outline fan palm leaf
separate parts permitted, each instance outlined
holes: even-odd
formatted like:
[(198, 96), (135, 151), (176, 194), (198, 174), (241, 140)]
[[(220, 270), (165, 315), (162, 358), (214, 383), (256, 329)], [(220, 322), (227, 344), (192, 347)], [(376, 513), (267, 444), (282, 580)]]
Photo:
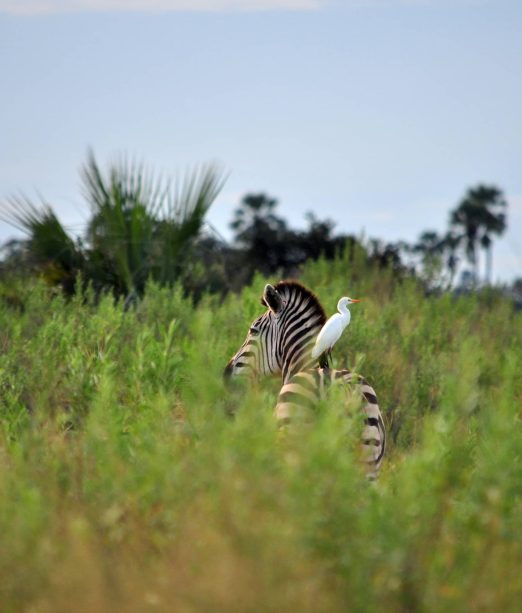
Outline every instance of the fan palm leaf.
[(185, 174), (183, 181), (177, 182), (165, 197), (156, 229), (157, 246), (162, 250), (162, 257), (156, 258), (155, 276), (159, 282), (172, 282), (180, 273), (182, 267), (186, 266), (190, 251), (195, 241), (202, 233), (205, 217), (209, 209), (221, 190), (225, 179), (221, 170), (214, 165), (205, 165)]
[(1, 208), (0, 218), (26, 235), (25, 248), (30, 261), (33, 265), (43, 272), (49, 281), (61, 283), (68, 291), (72, 291), (76, 275), (82, 270), (84, 262), (84, 256), (79, 246), (62, 225), (49, 205), (44, 203), (38, 207), (24, 195), (10, 198)]
[(174, 281), (187, 261), (190, 248), (195, 239), (201, 234), (206, 213), (222, 188), (224, 181), (223, 173), (214, 165), (203, 166), (185, 175), (184, 180), (173, 184), (148, 172), (143, 165), (124, 160), (110, 168), (107, 177), (103, 176), (91, 152), (82, 172), (85, 195), (91, 207), (93, 217), (88, 230), (88, 238), (92, 252), (92, 260), (99, 273), (99, 265), (102, 260), (105, 267), (101, 282), (108, 282), (128, 295), (142, 292), (147, 278), (151, 276), (161, 283)]

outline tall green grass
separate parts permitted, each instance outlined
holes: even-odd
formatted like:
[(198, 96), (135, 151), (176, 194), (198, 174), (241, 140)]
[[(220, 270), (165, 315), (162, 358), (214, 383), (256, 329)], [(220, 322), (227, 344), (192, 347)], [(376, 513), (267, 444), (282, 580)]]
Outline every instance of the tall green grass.
[(357, 465), (355, 436), (341, 408), (333, 406), (318, 413), (314, 426), (281, 437), (271, 415), (278, 389), (278, 381), (224, 387), (220, 373), (243, 340), (250, 322), (263, 309), (258, 302), (265, 279), (257, 278), (240, 296), (206, 297), (195, 307), (180, 291), (150, 285), (136, 309), (126, 310), (109, 296), (97, 304), (89, 293), (67, 302), (38, 283), (18, 287), (17, 302), (0, 300), (0, 610), (8, 612), (111, 611), (414, 611), (519, 610), (522, 593), (522, 451), (521, 420), (522, 382), (522, 319), (506, 301), (493, 293), (455, 299), (448, 295), (426, 298), (413, 280), (397, 284), (388, 273), (340, 260), (307, 265), (301, 280), (316, 292), (330, 314), (340, 296), (346, 294), (366, 300), (352, 309), (352, 322), (335, 350), (336, 365), (358, 368), (376, 389), (389, 431), (389, 446), (380, 481), (369, 485)]

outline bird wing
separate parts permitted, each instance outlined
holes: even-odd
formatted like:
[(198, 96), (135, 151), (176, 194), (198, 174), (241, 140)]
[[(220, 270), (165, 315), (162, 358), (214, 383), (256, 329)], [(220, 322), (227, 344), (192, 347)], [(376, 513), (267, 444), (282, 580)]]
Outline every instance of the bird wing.
[(321, 329), (316, 340), (316, 342), (312, 351), (312, 358), (317, 358), (328, 349), (334, 345), (340, 337), (342, 333), (342, 327), (339, 321), (341, 317), (338, 313), (331, 316)]

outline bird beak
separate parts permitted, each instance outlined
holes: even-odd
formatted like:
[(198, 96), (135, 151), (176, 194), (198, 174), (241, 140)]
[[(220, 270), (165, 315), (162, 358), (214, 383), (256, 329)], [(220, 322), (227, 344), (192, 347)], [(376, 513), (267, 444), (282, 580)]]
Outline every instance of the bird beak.
[(353, 303), (357, 303), (363, 301), (362, 299), (352, 299), (351, 302)]

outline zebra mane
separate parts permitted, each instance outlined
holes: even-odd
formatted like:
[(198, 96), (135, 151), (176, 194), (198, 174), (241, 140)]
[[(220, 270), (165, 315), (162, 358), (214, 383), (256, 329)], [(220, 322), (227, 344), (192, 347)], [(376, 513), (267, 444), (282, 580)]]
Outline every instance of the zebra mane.
[(314, 293), (299, 282), (295, 280), (281, 280), (274, 287), (280, 294), (288, 296), (296, 294), (302, 298), (308, 298), (309, 304), (314, 306), (319, 317), (318, 325), (324, 325), (327, 319), (325, 311), (318, 298)]
[[(317, 327), (320, 328), (324, 325), (327, 319), (325, 311), (318, 298), (314, 293), (299, 282), (295, 280), (282, 280), (274, 286), (277, 291), (288, 300), (290, 297), (295, 295), (302, 300), (307, 300), (309, 306), (313, 307), (316, 313), (317, 319)], [(323, 368), (328, 368), (328, 364), (327, 357), (324, 355), (319, 358), (319, 366)]]

